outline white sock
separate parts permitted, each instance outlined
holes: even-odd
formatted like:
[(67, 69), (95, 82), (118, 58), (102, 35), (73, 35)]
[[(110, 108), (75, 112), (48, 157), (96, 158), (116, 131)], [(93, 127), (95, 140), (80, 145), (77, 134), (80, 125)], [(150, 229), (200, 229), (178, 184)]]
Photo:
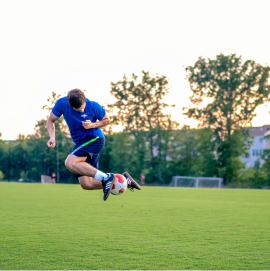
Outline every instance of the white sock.
[(106, 174), (98, 170), (97, 171), (94, 177), (94, 178), (101, 181), (106, 180), (110, 179), (108, 178), (110, 177)]

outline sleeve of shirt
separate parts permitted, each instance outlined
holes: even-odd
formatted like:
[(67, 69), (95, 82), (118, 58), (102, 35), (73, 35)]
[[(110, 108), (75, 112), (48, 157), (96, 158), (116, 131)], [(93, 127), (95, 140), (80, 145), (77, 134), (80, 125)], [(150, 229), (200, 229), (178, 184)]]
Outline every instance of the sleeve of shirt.
[(52, 110), (52, 113), (57, 117), (61, 117), (63, 113), (63, 105), (61, 99), (59, 99), (56, 103)]
[(95, 102), (93, 102), (94, 116), (97, 118), (95, 119), (102, 120), (106, 114), (106, 112), (104, 108), (102, 106)]

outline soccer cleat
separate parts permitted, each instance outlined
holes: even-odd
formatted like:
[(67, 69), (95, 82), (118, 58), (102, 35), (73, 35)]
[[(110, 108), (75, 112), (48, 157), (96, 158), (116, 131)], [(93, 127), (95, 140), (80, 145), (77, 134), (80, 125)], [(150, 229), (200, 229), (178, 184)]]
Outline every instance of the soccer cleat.
[(105, 202), (109, 196), (113, 186), (115, 178), (115, 174), (107, 173), (109, 175), (109, 179), (105, 181), (104, 179), (102, 182), (104, 195), (103, 198)]
[(141, 188), (139, 184), (135, 181), (133, 179), (126, 171), (124, 174), (123, 172), (123, 176), (127, 179), (128, 185), (128, 189), (130, 189), (133, 193), (135, 188), (136, 189), (141, 190)]

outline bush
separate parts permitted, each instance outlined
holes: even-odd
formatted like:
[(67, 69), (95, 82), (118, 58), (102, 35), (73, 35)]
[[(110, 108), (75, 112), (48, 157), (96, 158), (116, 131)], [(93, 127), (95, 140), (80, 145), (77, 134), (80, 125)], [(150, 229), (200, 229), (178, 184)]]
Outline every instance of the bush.
[(0, 170), (0, 180), (3, 180), (4, 176), (3, 172)]
[(247, 169), (242, 171), (240, 177), (238, 184), (246, 186), (244, 185), (246, 185), (252, 188), (261, 188), (267, 185), (267, 174), (264, 170), (263, 168), (249, 168)]
[(20, 174), (20, 178), (23, 179), (27, 179), (28, 177), (28, 172), (22, 171)]

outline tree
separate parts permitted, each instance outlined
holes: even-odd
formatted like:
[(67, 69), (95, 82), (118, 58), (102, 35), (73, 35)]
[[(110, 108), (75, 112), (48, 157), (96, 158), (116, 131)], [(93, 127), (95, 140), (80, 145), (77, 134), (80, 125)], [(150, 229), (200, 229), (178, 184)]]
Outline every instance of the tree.
[(2, 171), (0, 169), (0, 180), (3, 180), (4, 179), (4, 175)]
[(266, 176), (267, 181), (267, 185), (270, 186), (270, 153), (269, 144), (270, 136), (269, 131), (265, 134), (264, 138), (266, 142), (265, 147), (265, 148), (261, 157), (264, 161), (262, 168), (266, 174), (267, 178)]
[[(245, 152), (247, 146), (243, 143), (248, 136), (246, 130), (240, 130), (248, 124), (249, 124), (255, 115), (254, 112), (257, 106), (265, 102), (270, 101), (269, 97), (270, 87), (268, 82), (270, 70), (270, 67), (261, 65), (252, 60), (248, 60), (242, 63), (242, 58), (238, 57), (234, 54), (227, 56), (220, 54), (213, 60), (200, 57), (194, 65), (186, 68), (187, 75), (193, 95), (189, 98), (196, 107), (184, 108), (186, 116), (201, 121), (200, 127), (211, 127), (214, 131), (216, 136), (215, 143), (217, 147), (216, 149), (218, 156), (218, 163), (221, 168), (221, 172), (226, 181), (232, 181), (236, 175), (236, 171), (240, 169), (241, 165), (235, 160)], [(210, 98), (211, 100), (207, 105), (199, 107), (205, 98)], [(236, 170), (235, 166), (237, 163), (239, 165)]]
[[(62, 115), (57, 121), (55, 124), (55, 131), (57, 139), (61, 139), (64, 137), (69, 136), (69, 132), (68, 127)], [(43, 119), (39, 121), (38, 122), (35, 126), (35, 131), (36, 131), (35, 135), (39, 137), (48, 137), (48, 134), (46, 126), (47, 120), (45, 119)], [(61, 96), (59, 93), (58, 95), (54, 92), (52, 92), (52, 95), (48, 97), (47, 102), (48, 103), (41, 108), (44, 109), (48, 111), (49, 112), (51, 112), (56, 102)]]
[(214, 146), (212, 142), (214, 135), (211, 129), (207, 128), (203, 129), (192, 129), (188, 126), (183, 126), (181, 130), (177, 130), (173, 132), (173, 137), (170, 139), (169, 150), (168, 154), (170, 158), (169, 165), (169, 170), (170, 176), (187, 176), (210, 177), (215, 177), (218, 175), (216, 161), (214, 151)]
[(134, 151), (136, 150), (136, 140), (127, 133), (121, 132), (123, 133), (115, 133), (113, 136), (113, 143), (111, 148), (110, 155), (111, 163), (113, 167), (113, 172), (119, 172), (123, 173), (124, 172), (128, 169), (131, 175), (136, 176), (137, 176), (138, 161), (136, 155), (134, 155)]
[[(46, 127), (47, 119), (38, 120), (35, 126), (35, 134), (27, 136), (27, 144), (29, 144), (27, 149), (29, 156), (29, 164), (32, 166), (29, 169), (29, 176), (35, 179), (40, 179), (40, 174), (49, 175), (53, 172), (58, 173), (58, 168), (57, 164), (59, 161), (59, 172), (61, 179), (65, 179), (65, 183), (69, 180), (75, 181), (74, 174), (70, 173), (65, 167), (63, 162), (68, 155), (70, 150), (73, 148), (74, 144), (71, 139), (69, 132), (68, 127), (62, 115), (55, 124), (56, 147), (53, 149), (49, 149), (47, 146), (47, 142), (49, 138), (49, 135)], [(50, 112), (58, 99), (61, 97), (52, 91), (52, 95), (48, 97), (47, 102), (42, 108)]]
[[(149, 76), (149, 72), (142, 71), (142, 78), (141, 82), (138, 82), (138, 76), (132, 74), (132, 80), (128, 80), (126, 76), (123, 77), (123, 80), (116, 83), (111, 82), (111, 94), (118, 100), (113, 104), (107, 106), (111, 109), (115, 108), (119, 111), (113, 116), (113, 124), (120, 124), (124, 127), (124, 131), (132, 134), (136, 140), (136, 154), (138, 161), (138, 175), (145, 168), (146, 146), (146, 140), (150, 146), (149, 150), (150, 154), (151, 180), (157, 179), (162, 182), (162, 131), (175, 128), (178, 124), (170, 119), (170, 115), (164, 114), (162, 110), (170, 106), (163, 101), (163, 100), (166, 93), (168, 93), (168, 81), (166, 77), (157, 75), (153, 77)], [(157, 148), (158, 155), (154, 156), (154, 147)], [(157, 135), (156, 140), (154, 140), (154, 135)]]
[(8, 144), (6, 144), (1, 138), (0, 141), (0, 170), (3, 172), (4, 176), (8, 177), (8, 165), (9, 161), (8, 152)]

